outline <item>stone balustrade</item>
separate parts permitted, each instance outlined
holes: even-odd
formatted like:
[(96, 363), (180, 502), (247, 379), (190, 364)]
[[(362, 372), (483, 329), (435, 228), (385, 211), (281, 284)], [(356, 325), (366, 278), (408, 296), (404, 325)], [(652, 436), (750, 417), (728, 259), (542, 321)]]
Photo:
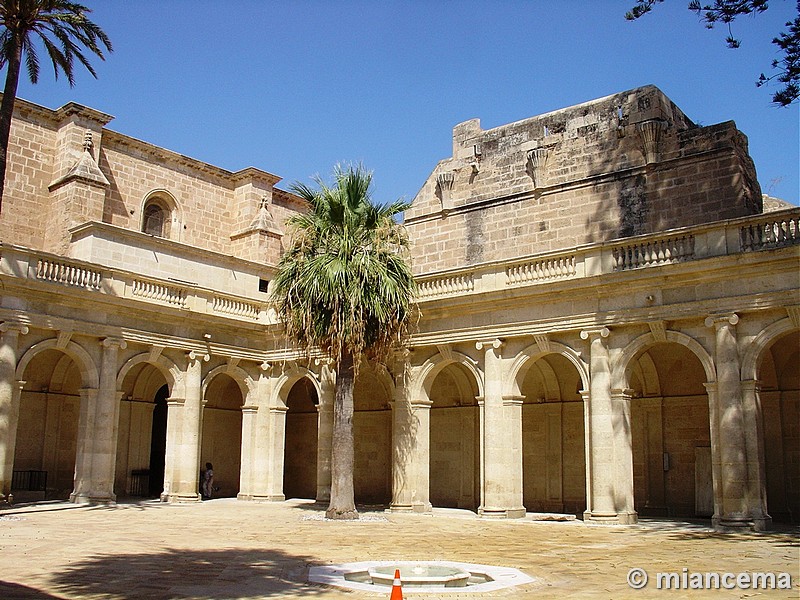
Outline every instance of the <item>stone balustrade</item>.
[(10, 277), (73, 288), (81, 288), (91, 293), (104, 294), (185, 310), (256, 323), (270, 324), (276, 322), (275, 312), (267, 302), (239, 296), (189, 283), (150, 277), (119, 269), (114, 269), (71, 258), (58, 256), (25, 248), (3, 244), (0, 248), (0, 277)]
[[(449, 297), (468, 295), (606, 274), (626, 270), (650, 268), (720, 256), (780, 248), (800, 244), (800, 207), (788, 210), (667, 231), (660, 234), (638, 236), (507, 261), (480, 264), (460, 269), (418, 276), (418, 301), (427, 302)], [(83, 289), (93, 293), (106, 294), (254, 323), (276, 323), (275, 311), (266, 300), (244, 297), (190, 283), (150, 277), (120, 269), (103, 267), (93, 263), (5, 244), (0, 246), (0, 275)]]
[(420, 292), (418, 298), (423, 302), (443, 297), (470, 294), (477, 294), (509, 288), (543, 284), (564, 280), (602, 275), (615, 272), (656, 267), (708, 258), (783, 247), (800, 244), (800, 207), (787, 210), (666, 231), (661, 233), (637, 236), (506, 261), (496, 261), (448, 271), (417, 276)]

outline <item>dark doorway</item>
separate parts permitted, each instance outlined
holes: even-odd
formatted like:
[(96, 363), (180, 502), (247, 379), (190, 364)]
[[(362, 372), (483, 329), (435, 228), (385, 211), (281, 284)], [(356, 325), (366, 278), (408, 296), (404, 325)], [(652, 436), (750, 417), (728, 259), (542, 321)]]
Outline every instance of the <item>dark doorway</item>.
[(167, 399), (169, 395), (168, 385), (164, 385), (157, 392), (154, 399), (155, 407), (153, 413), (150, 456), (149, 473), (149, 496), (160, 496), (163, 490), (164, 484), (167, 425)]

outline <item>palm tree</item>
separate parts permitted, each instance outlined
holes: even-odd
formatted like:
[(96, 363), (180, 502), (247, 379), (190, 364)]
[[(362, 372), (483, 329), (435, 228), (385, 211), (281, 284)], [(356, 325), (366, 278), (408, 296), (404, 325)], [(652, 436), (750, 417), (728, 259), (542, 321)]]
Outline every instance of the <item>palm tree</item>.
[(291, 244), (279, 263), (279, 271), (272, 285), (272, 295), (289, 336), (309, 353), (322, 352), (332, 359), (336, 373), (331, 474), (332, 479), (330, 504), (326, 512), (328, 518), (357, 519), (353, 487), (354, 448), (352, 419), (354, 410), (353, 389), (360, 362), (364, 359), (384, 360), (392, 348), (401, 344), (407, 331), (416, 287), (408, 260), (408, 238), (404, 227), (393, 218), (411, 205), (401, 201), (385, 205), (374, 205), (369, 192), (372, 176), (361, 167), (339, 167), (334, 172), (335, 184), (330, 188), (317, 178), (318, 191), (300, 183), (291, 187), (293, 191), (310, 203), (311, 211), (288, 220), (293, 232)]
[(34, 42), (38, 36), (52, 62), (56, 79), (61, 71), (68, 79), (70, 86), (74, 86), (74, 58), (78, 59), (93, 76), (97, 75), (83, 52), (82, 46), (104, 60), (101, 44), (110, 52), (112, 48), (110, 40), (100, 27), (88, 19), (87, 15), (91, 10), (80, 4), (63, 0), (0, 0), (0, 68), (8, 67), (0, 111), (0, 209), (2, 204), (10, 130), (23, 55), (30, 80), (34, 84), (38, 82), (39, 60)]

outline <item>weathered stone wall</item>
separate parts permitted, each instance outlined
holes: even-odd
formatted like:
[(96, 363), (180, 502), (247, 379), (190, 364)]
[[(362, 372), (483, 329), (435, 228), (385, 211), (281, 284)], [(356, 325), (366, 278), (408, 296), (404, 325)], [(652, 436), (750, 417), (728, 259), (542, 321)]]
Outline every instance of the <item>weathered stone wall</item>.
[[(251, 167), (234, 173), (104, 128), (113, 117), (73, 103), (52, 111), (18, 98), (11, 132), (7, 181), (0, 220), (0, 241), (66, 255), (70, 242), (69, 229), (89, 221), (98, 221), (137, 231), (142, 230), (142, 211), (146, 200), (155, 194), (168, 197), (175, 206), (170, 216), (168, 238), (201, 249), (225, 253), (248, 260), (277, 264), (283, 248), (283, 224), (287, 217), (304, 209), (303, 202), (294, 195), (273, 187), (281, 178)], [(267, 201), (270, 227), (266, 228), (257, 220), (262, 199)]]
[(477, 118), (454, 127), (452, 157), (441, 162), (422, 187), (405, 219), (414, 243), (414, 269), (420, 273), (562, 249), (574, 246), (761, 212), (761, 194), (745, 139), (732, 122), (698, 128), (657, 88), (648, 86), (489, 130), (482, 130)]

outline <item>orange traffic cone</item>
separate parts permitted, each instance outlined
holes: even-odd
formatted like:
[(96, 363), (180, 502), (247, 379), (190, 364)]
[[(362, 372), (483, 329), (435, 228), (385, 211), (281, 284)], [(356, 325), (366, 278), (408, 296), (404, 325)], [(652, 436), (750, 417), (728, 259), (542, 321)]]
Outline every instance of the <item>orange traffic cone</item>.
[(391, 594), (389, 600), (403, 600), (402, 588), (401, 584), (400, 575), (400, 570), (396, 569), (395, 571), (393, 584)]

